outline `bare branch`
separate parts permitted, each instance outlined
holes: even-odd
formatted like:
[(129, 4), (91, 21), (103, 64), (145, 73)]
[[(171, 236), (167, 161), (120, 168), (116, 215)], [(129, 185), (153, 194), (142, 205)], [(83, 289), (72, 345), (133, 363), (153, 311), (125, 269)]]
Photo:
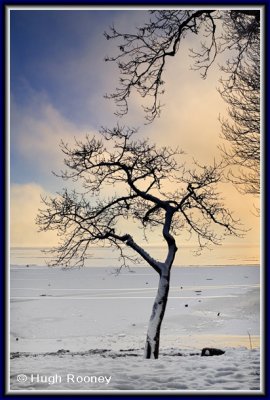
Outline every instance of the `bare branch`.
[(237, 73), (234, 72), (233, 86), (230, 79), (232, 67), (229, 64), (224, 71), (230, 76), (227, 80), (221, 80), (222, 86), (220, 90), (221, 95), (229, 107), (228, 109), (229, 119), (221, 119), (222, 134), (221, 137), (226, 140), (227, 145), (219, 146), (222, 152), (225, 160), (230, 167), (228, 177), (236, 186), (240, 192), (252, 194), (256, 196), (260, 195), (260, 132), (261, 128), (260, 119), (260, 54), (259, 37), (253, 39), (253, 44), (245, 54), (245, 60), (239, 65)]
[[(65, 163), (68, 169), (60, 174), (63, 179), (80, 181), (84, 190), (81, 194), (65, 190), (55, 197), (42, 199), (46, 208), (39, 211), (37, 222), (41, 231), (56, 230), (61, 240), (59, 246), (53, 250), (54, 258), (51, 265), (61, 264), (65, 266), (84, 265), (88, 249), (95, 244), (112, 246), (119, 251), (122, 265), (127, 265), (127, 261), (137, 262), (137, 258), (125, 254), (124, 247), (129, 247), (160, 274), (172, 265), (177, 249), (175, 236), (185, 228), (198, 236), (199, 246), (203, 247), (207, 242), (218, 243), (222, 236), (214, 232), (214, 226), (219, 226), (229, 234), (239, 235), (237, 223), (223, 205), (214, 187), (222, 178), (222, 167), (215, 164), (211, 167), (198, 167), (193, 171), (186, 171), (184, 164), (177, 162), (175, 156), (182, 153), (177, 150), (172, 150), (166, 147), (159, 148), (145, 140), (133, 140), (133, 131), (118, 127), (114, 130), (102, 129), (103, 140), (87, 137), (85, 143), (76, 141), (74, 149), (62, 143), (62, 150), (65, 156)], [(146, 237), (148, 231), (156, 228), (160, 229), (169, 250), (164, 261), (154, 260), (132, 237), (128, 232), (120, 233), (119, 222), (132, 220), (143, 229)], [(117, 184), (121, 193), (116, 192), (111, 196), (102, 197), (102, 192), (108, 184), (112, 187)], [(163, 187), (169, 179), (176, 189), (173, 193), (166, 192)], [(105, 146), (105, 142), (111, 146), (110, 150)]]
[[(254, 38), (258, 37), (260, 22), (260, 12), (256, 10), (212, 10), (202, 9), (200, 10), (160, 10), (150, 11), (149, 21), (137, 29), (135, 33), (121, 33), (113, 26), (104, 35), (109, 40), (113, 39), (119, 42), (119, 51), (116, 56), (106, 57), (105, 61), (117, 62), (120, 73), (119, 85), (114, 93), (106, 94), (107, 98), (114, 100), (118, 108), (116, 115), (121, 116), (128, 112), (128, 104), (130, 96), (133, 90), (137, 91), (142, 98), (149, 97), (151, 101), (150, 106), (144, 108), (147, 122), (151, 122), (160, 115), (161, 108), (160, 97), (164, 92), (164, 72), (168, 58), (176, 56), (183, 40), (189, 35), (196, 35), (202, 38), (199, 42), (199, 50), (190, 50), (194, 61), (193, 69), (200, 70), (202, 78), (206, 78), (208, 70), (215, 61), (218, 54), (228, 50), (233, 57), (228, 56), (228, 63), (232, 66), (230, 81), (233, 82), (236, 74), (241, 65), (246, 53), (252, 45)], [(217, 26), (222, 33), (217, 33)]]

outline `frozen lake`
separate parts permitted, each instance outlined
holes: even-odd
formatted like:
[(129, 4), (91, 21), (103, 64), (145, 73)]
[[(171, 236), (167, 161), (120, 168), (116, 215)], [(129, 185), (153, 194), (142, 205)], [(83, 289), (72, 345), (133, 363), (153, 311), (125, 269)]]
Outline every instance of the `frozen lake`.
[[(11, 351), (45, 351), (59, 348), (59, 339), (64, 346), (66, 340), (75, 351), (98, 346), (122, 347), (126, 341), (128, 346), (143, 346), (144, 339), (158, 282), (158, 275), (149, 268), (135, 268), (132, 273), (124, 270), (116, 277), (113, 269), (99, 268), (88, 268), (72, 270), (52, 269), (45, 267), (13, 268), (11, 270)], [(192, 342), (192, 346), (210, 345), (209, 340), (212, 336), (211, 343), (217, 342), (244, 345), (248, 340), (248, 331), (258, 346), (259, 328), (259, 267), (224, 267), (220, 268), (194, 267), (172, 269), (170, 294), (163, 326), (162, 344), (172, 346), (177, 339), (177, 346), (190, 345), (190, 337), (197, 337)], [(206, 335), (203, 343), (201, 338)]]
[[(161, 370), (151, 369), (152, 361), (147, 364), (142, 355), (148, 323), (158, 282), (158, 274), (150, 268), (133, 268), (132, 273), (125, 269), (117, 277), (114, 273), (115, 269), (101, 267), (66, 270), (58, 268), (12, 266), (10, 273), (10, 336), (10, 349), (14, 357), (11, 362), (11, 387), (20, 390), (31, 388), (36, 390), (85, 389), (83, 384), (72, 386), (62, 382), (53, 387), (47, 384), (29, 383), (17, 383), (16, 378), (18, 373), (37, 370), (41, 373), (48, 373), (53, 364), (53, 371), (63, 374), (69, 365), (76, 370), (85, 370), (91, 366), (91, 370), (111, 372), (114, 378), (109, 386), (95, 385), (90, 390), (136, 390), (138, 386), (146, 390), (156, 388), (168, 390), (220, 388), (226, 390), (229, 386), (233, 388), (259, 390), (260, 338), (260, 271), (258, 267), (247, 266), (207, 267), (190, 267), (174, 268), (172, 272), (170, 294), (161, 334), (161, 357), (155, 362), (168, 374), (168, 384), (158, 383), (156, 374)], [(231, 378), (211, 386), (203, 377), (211, 376), (211, 371), (202, 373), (204, 368), (213, 368), (213, 364), (197, 356), (197, 361), (190, 361), (191, 371), (201, 366), (200, 380), (196, 383), (186, 371), (186, 383), (183, 387), (171, 374), (175, 373), (176, 357), (171, 356), (183, 351), (199, 353), (203, 347), (215, 347), (226, 349), (226, 356), (214, 357), (222, 364), (220, 368), (231, 368), (232, 358), (237, 364), (229, 374)], [(131, 352), (141, 360), (140, 367), (135, 367), (134, 357), (118, 358), (121, 352)], [(152, 384), (144, 378), (149, 373), (152, 377)], [(128, 384), (123, 384), (123, 374), (127, 375)], [(257, 372), (253, 380), (250, 375), (255, 368)], [(237, 373), (242, 374), (243, 379), (237, 378)], [(101, 356), (104, 349), (108, 357)], [(137, 379), (131, 378), (137, 374)]]

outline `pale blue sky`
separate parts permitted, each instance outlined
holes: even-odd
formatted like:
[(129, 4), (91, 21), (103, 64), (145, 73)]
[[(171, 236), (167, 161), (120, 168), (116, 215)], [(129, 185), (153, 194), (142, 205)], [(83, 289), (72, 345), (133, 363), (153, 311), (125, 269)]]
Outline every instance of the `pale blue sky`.
[[(94, 110), (89, 110), (84, 100), (89, 97), (91, 91), (91, 96), (100, 95), (100, 88), (103, 77), (93, 66), (98, 58), (106, 56), (98, 50), (103, 47), (106, 40), (103, 36), (103, 30), (113, 21), (115, 12), (87, 11), (12, 11), (11, 16), (11, 90), (17, 101), (21, 104), (27, 104), (32, 90), (36, 92), (44, 92), (55, 107), (60, 110), (63, 115), (71, 119), (76, 123), (92, 123), (95, 116)], [(80, 64), (82, 59), (89, 57), (89, 64), (84, 66), (85, 80), (80, 76), (74, 74), (72, 69), (76, 63)]]
[(32, 181), (39, 181), (41, 172), (37, 164), (33, 169), (33, 160), (28, 154), (27, 158), (16, 145), (17, 137), (22, 135), (20, 112), (25, 116), (41, 118), (43, 104), (49, 104), (63, 116), (82, 129), (88, 127), (98, 128), (102, 122), (97, 120), (98, 114), (93, 104), (95, 97), (102, 97), (102, 92), (104, 77), (97, 67), (98, 63), (103, 63), (104, 53), (102, 49), (107, 42), (102, 33), (114, 19), (115, 12), (93, 11), (22, 11), (11, 11), (11, 34), (10, 38), (11, 60), (11, 98), (15, 105), (11, 110), (12, 121), (11, 140), (11, 174), (12, 182), (21, 183)]

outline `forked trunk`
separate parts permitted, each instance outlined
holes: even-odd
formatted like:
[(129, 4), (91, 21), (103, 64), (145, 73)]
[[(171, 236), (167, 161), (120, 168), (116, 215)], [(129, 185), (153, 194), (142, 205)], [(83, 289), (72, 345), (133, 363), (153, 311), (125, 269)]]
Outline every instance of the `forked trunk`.
[(146, 342), (145, 347), (145, 351), (144, 356), (147, 360), (151, 358), (158, 359), (159, 354), (160, 331), (166, 307), (168, 297), (170, 281), (170, 271), (165, 274), (163, 272), (160, 276), (158, 290), (153, 307), (151, 317), (149, 323)]

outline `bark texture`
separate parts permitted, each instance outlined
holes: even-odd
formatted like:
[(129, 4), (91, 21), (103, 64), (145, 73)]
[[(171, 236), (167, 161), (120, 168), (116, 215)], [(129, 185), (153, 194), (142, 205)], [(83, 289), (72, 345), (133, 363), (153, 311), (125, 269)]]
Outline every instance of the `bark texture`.
[(157, 359), (159, 355), (160, 334), (161, 326), (165, 312), (166, 308), (169, 291), (170, 281), (170, 272), (169, 274), (160, 276), (158, 291), (155, 300), (153, 307), (148, 329), (145, 347), (145, 352), (144, 356), (148, 359)]

